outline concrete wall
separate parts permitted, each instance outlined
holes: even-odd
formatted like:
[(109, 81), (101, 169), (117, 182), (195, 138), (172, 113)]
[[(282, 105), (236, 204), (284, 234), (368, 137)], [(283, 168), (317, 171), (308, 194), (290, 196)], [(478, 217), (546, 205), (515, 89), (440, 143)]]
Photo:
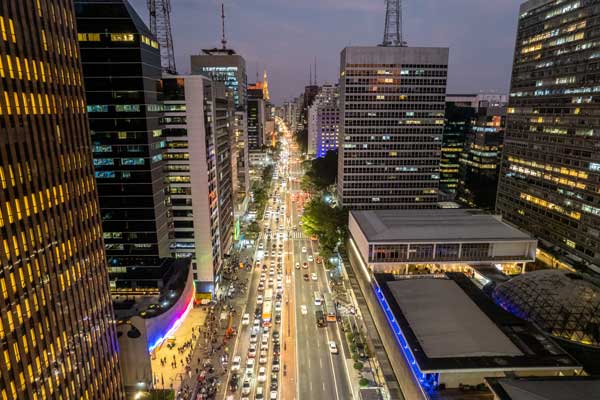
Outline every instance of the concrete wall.
[(349, 215), (349, 223), (348, 227), (350, 235), (353, 239), (360, 252), (365, 263), (368, 264), (369, 244), (368, 240), (364, 235), (359, 225), (356, 221), (351, 212)]

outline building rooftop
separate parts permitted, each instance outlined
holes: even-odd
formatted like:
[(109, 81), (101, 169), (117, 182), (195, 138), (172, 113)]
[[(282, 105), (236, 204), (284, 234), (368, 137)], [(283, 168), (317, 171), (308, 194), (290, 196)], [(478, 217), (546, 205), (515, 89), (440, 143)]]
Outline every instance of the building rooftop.
[(596, 377), (578, 376), (576, 377), (541, 377), (519, 378), (486, 378), (486, 382), (498, 400), (567, 400), (596, 399), (600, 398), (600, 379)]
[(468, 277), (460, 273), (448, 273), (440, 275), (397, 276), (390, 274), (375, 274), (380, 300), (382, 295), (395, 323), (401, 330), (403, 339), (422, 373), (459, 370), (485, 370), (506, 371), (522, 369), (568, 369), (579, 368), (579, 364), (531, 323), (520, 319), (505, 311), (484, 294)]
[(384, 210), (350, 211), (369, 242), (458, 242), (463, 241), (476, 242), (499, 241), (534, 240), (529, 235), (501, 221), (500, 217), (482, 213), (476, 210), (460, 209), (433, 209), (429, 210)]
[[(387, 285), (404, 314), (406, 318), (428, 358), (453, 357), (501, 356), (519, 356), (523, 354), (500, 329), (497, 325), (490, 320), (453, 280), (447, 279), (404, 279), (388, 282)], [(435, 293), (435, 301), (433, 301), (432, 293)]]

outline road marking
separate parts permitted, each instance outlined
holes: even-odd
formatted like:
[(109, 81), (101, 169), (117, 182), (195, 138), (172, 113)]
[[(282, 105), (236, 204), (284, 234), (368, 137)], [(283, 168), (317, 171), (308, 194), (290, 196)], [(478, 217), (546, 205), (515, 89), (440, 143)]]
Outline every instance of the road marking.
[(321, 369), (323, 368), (322, 360), (320, 357), (319, 361)]
[(325, 388), (325, 384), (324, 381), (322, 385), (323, 391), (327, 390)]

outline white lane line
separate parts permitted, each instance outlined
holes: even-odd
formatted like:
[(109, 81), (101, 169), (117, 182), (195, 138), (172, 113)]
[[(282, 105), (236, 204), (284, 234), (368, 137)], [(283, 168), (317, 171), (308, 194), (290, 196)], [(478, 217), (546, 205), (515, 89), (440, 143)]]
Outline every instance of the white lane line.
[(326, 390), (324, 381), (322, 385), (323, 391), (325, 391)]
[(320, 368), (323, 369), (323, 365), (322, 360), (323, 359), (319, 358)]

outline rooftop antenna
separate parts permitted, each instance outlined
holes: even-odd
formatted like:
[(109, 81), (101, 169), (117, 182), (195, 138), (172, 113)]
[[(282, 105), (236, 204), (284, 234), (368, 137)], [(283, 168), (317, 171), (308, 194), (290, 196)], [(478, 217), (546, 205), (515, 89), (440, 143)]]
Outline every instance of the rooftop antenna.
[(386, 14), (383, 41), (381, 46), (388, 47), (394, 47), (406, 46), (406, 42), (403, 41), (402, 32), (402, 0), (385, 0), (386, 4)]
[(315, 55), (314, 60), (314, 82), (315, 86), (318, 85), (317, 74), (317, 58)]
[(224, 7), (224, 3), (222, 3), (221, 11), (222, 29), (222, 37), (221, 41), (222, 47), (223, 50), (227, 49), (227, 42), (225, 32), (225, 18)]
[(312, 84), (312, 67), (309, 63), (309, 86), (313, 85)]
[(149, 11), (150, 21), (150, 30), (156, 38), (159, 44), (161, 61), (161, 65), (164, 71), (171, 73), (176, 74), (176, 69), (175, 60), (170, 17), (171, 9), (171, 0), (147, 0), (147, 6)]

